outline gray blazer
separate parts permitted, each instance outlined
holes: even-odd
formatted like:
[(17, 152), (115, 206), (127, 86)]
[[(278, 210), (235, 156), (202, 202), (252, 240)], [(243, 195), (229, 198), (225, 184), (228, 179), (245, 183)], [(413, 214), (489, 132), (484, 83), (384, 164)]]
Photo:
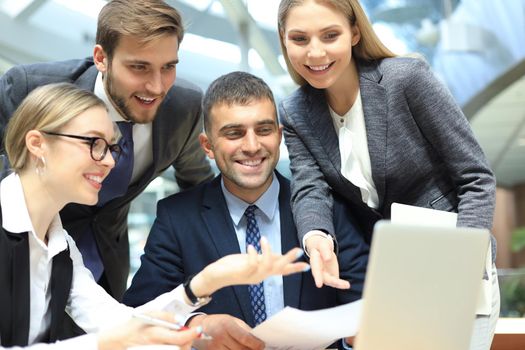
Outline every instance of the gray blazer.
[[(148, 184), (170, 166), (174, 166), (176, 179), (180, 187), (187, 188), (213, 178), (213, 172), (198, 142), (198, 135), (202, 129), (201, 100), (201, 91), (195, 86), (179, 78), (169, 91), (159, 109), (152, 126), (153, 163), (135, 183), (131, 184), (124, 196), (111, 200), (102, 207), (69, 204), (60, 213), (64, 226), (75, 240), (85, 231), (86, 226), (91, 225), (104, 266), (108, 286), (104, 286), (113, 297), (120, 299), (125, 291), (129, 268), (129, 249), (127, 225), (127, 218), (130, 202), (144, 190)], [(18, 66), (11, 69), (0, 78), (0, 128), (2, 139), (5, 126), (14, 111), (26, 95), (38, 86), (59, 82), (69, 82), (93, 92), (98, 71), (94, 65), (92, 59), (57, 62)]]
[(343, 196), (353, 209), (362, 229), (371, 234), (375, 221), (390, 217), (390, 206), (394, 202), (442, 210), (458, 212), (458, 226), (491, 228), (492, 224), (495, 196), (495, 179), (486, 159), (470, 128), (469, 123), (447, 89), (438, 81), (424, 61), (412, 58), (391, 58), (367, 63), (358, 61), (359, 76), (373, 180), (378, 192), (379, 208), (375, 211), (362, 202), (359, 189), (342, 176), (338, 138), (333, 126), (324, 92), (305, 84), (280, 104), (280, 114), (284, 128), (285, 141), (289, 151), (293, 178), (292, 185), (292, 206), (299, 237), (313, 229), (320, 229), (333, 234), (332, 213), (332, 191)]

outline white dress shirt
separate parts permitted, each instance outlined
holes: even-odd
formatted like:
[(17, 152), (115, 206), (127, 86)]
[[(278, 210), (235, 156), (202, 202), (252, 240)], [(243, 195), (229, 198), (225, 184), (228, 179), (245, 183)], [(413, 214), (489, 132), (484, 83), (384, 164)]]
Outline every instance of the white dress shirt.
[(377, 209), (379, 205), (378, 195), (377, 190), (373, 181), (370, 157), (368, 146), (365, 122), (360, 92), (359, 90), (356, 100), (350, 110), (344, 116), (340, 116), (329, 108), (335, 130), (339, 137), (339, 147), (341, 158), (341, 172), (344, 177), (360, 189), (362, 199), (369, 207)]
[[(51, 294), (49, 287), (53, 257), (69, 247), (73, 268), (72, 284), (66, 307), (66, 311), (78, 325), (88, 333), (92, 333), (119, 325), (129, 320), (134, 312), (146, 312), (152, 310), (163, 310), (184, 316), (195, 309), (184, 303), (184, 291), (182, 285), (171, 291), (160, 296), (148, 303), (136, 309), (120, 304), (109, 295), (95, 282), (91, 273), (83, 264), (81, 255), (73, 240), (63, 228), (58, 213), (53, 219), (47, 233), (48, 241), (47, 245), (37, 237), (29, 215), (20, 179), (17, 174), (13, 173), (5, 178), (0, 184), (0, 200), (2, 211), (2, 225), (5, 230), (14, 233), (21, 233), (28, 232), (30, 263), (30, 318), (28, 343), (33, 344), (39, 341), (49, 328), (51, 320), (49, 305)], [(30, 349), (73, 349), (78, 350), (97, 349), (97, 340), (94, 334), (83, 336), (52, 344), (42, 344), (26, 347)]]
[[(278, 198), (280, 190), (280, 186), (275, 174), (270, 186), (253, 205), (258, 207), (255, 214), (261, 235), (267, 238), (272, 248), (272, 251), (281, 252), (281, 240), (280, 221), (279, 202)], [(246, 236), (247, 220), (244, 213), (250, 204), (237, 197), (227, 190), (222, 179), (221, 184), (231, 218), (233, 222), (239, 245), (240, 251), (246, 254)], [(264, 293), (267, 318), (269, 318), (283, 309), (284, 305), (283, 278), (280, 276), (272, 276), (264, 280)]]
[[(152, 129), (152, 123), (141, 124), (135, 123), (132, 127), (134, 147), (134, 159), (133, 170), (131, 180), (132, 185), (153, 163)], [(105, 90), (101, 73), (99, 72), (96, 79), (94, 91), (95, 95), (104, 101), (107, 107), (110, 118), (113, 122), (120, 122), (125, 120), (115, 108), (107, 95)], [(116, 130), (116, 134), (120, 136), (120, 132), (117, 126)]]

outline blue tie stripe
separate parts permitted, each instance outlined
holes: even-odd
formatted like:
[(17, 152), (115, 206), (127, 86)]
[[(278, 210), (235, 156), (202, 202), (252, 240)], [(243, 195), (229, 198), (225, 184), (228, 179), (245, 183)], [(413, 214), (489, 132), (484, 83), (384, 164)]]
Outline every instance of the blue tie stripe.
[[(252, 310), (254, 316), (255, 326), (266, 320), (266, 313), (263, 281), (259, 284), (255, 285), (248, 285)], [(251, 245), (256, 249), (258, 253), (261, 253), (260, 241), (261, 237), (260, 232), (255, 215), (255, 211), (257, 208), (254, 204), (246, 208), (245, 215), (247, 219), (246, 241), (246, 245)]]
[[(126, 193), (130, 182), (133, 169), (134, 161), (132, 130), (133, 123), (129, 122), (116, 122), (122, 135), (118, 143), (122, 150), (121, 154), (118, 161), (107, 177), (103, 181), (101, 190), (99, 192), (99, 198), (97, 206), (102, 206), (112, 199), (122, 196)], [(88, 225), (83, 233), (77, 241), (77, 246), (82, 254), (85, 266), (91, 271), (96, 281), (98, 281), (102, 275), (104, 268), (92, 231), (91, 225)]]
[(118, 143), (122, 150), (119, 160), (109, 174), (104, 180), (102, 184), (102, 188), (99, 194), (99, 200), (97, 205), (100, 206), (115, 198), (123, 196), (127, 191), (131, 179), (134, 162), (133, 142), (132, 131), (133, 123), (129, 122), (116, 122), (122, 135)]

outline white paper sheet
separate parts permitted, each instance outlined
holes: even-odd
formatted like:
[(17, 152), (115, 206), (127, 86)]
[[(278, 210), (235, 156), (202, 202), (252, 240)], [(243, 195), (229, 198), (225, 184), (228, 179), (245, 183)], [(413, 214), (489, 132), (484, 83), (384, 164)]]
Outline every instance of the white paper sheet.
[(324, 349), (338, 339), (355, 335), (357, 331), (363, 301), (359, 300), (351, 303), (327, 309), (312, 311), (304, 311), (289, 307), (287, 307), (280, 312), (256, 327), (252, 330), (252, 334), (265, 342), (267, 350), (313, 350)]

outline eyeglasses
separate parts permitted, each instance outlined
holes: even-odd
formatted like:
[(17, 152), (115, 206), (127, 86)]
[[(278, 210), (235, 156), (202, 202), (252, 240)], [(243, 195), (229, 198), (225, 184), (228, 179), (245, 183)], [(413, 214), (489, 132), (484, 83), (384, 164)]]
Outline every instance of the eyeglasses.
[(41, 131), (46, 135), (59, 136), (67, 137), (76, 139), (85, 140), (90, 147), (90, 154), (93, 160), (100, 161), (104, 159), (109, 149), (115, 162), (117, 163), (122, 150), (119, 144), (109, 144), (104, 138), (98, 137), (92, 137), (75, 135), (52, 132)]

